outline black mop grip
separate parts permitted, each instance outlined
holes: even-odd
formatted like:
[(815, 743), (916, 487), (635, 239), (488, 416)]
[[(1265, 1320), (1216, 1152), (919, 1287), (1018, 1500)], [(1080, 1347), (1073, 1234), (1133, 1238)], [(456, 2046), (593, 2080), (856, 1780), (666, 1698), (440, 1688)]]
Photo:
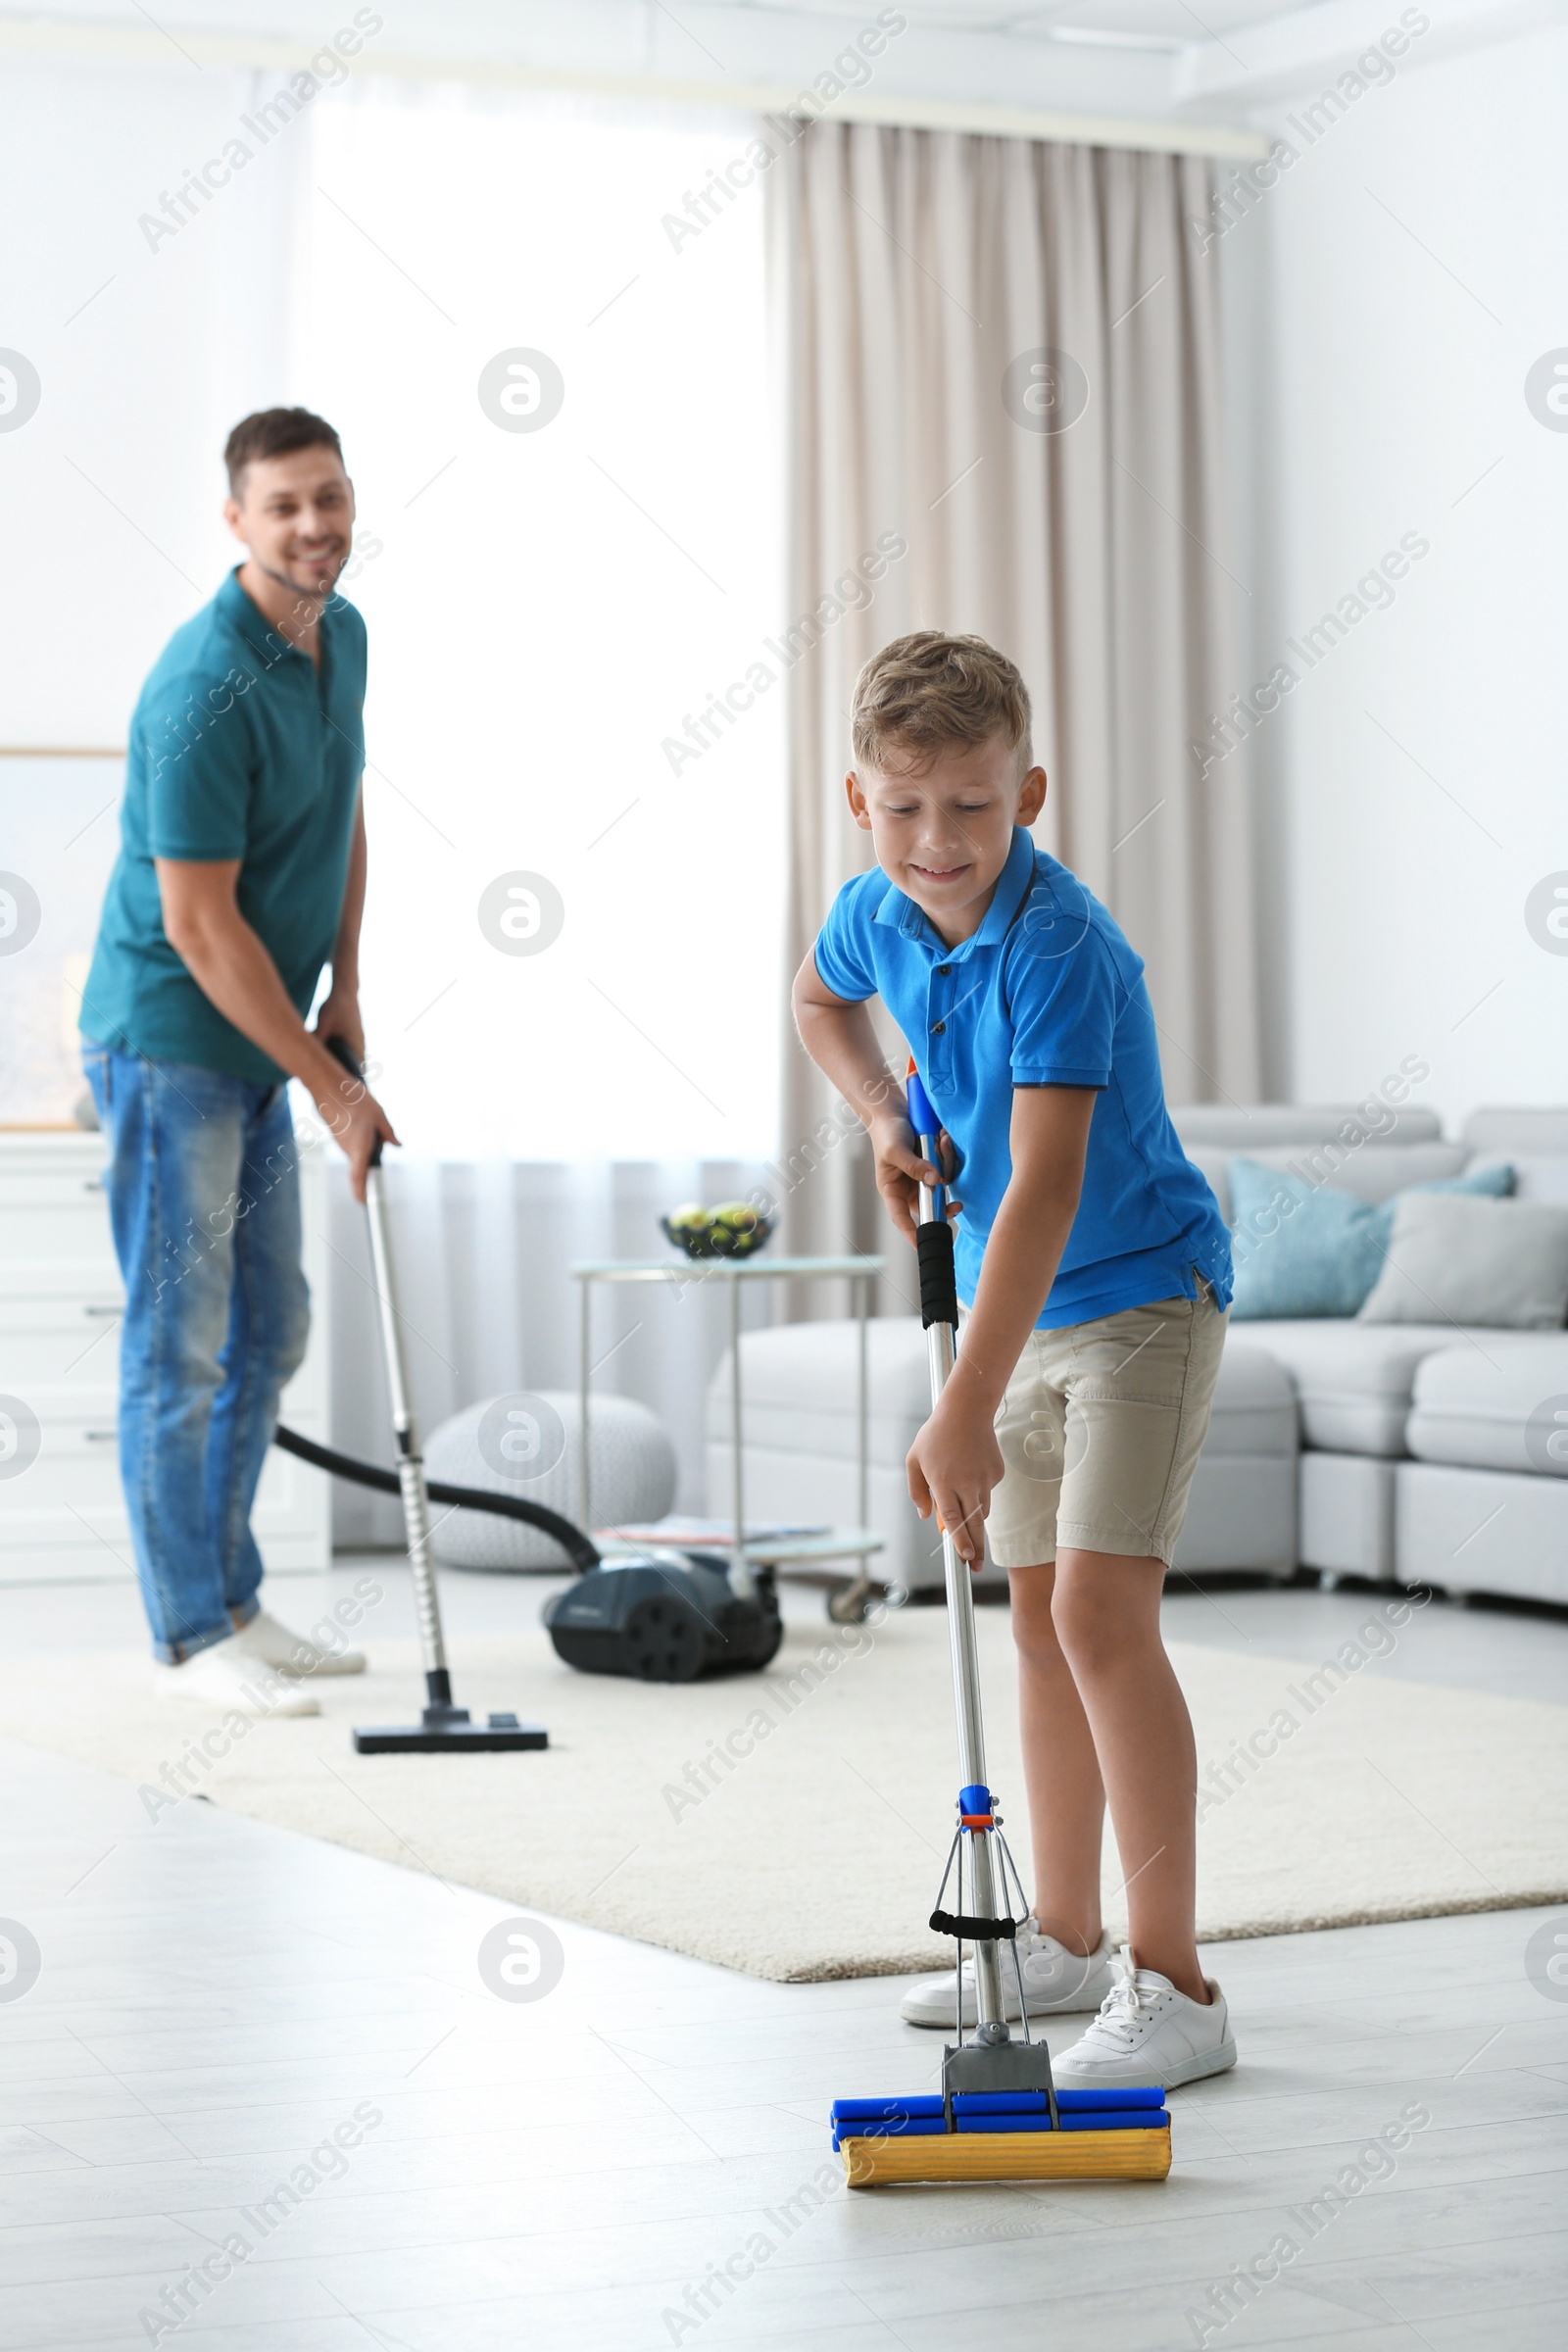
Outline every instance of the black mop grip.
[(954, 1914), (937, 1908), (930, 1916), (929, 1927), (940, 1936), (969, 1941), (1015, 1940), (1017, 1923), (1010, 1917), (996, 1919), (973, 1915)]
[(922, 1327), (945, 1323), (956, 1329), (959, 1314), (956, 1283), (953, 1229), (946, 1219), (919, 1224), (916, 1234)]

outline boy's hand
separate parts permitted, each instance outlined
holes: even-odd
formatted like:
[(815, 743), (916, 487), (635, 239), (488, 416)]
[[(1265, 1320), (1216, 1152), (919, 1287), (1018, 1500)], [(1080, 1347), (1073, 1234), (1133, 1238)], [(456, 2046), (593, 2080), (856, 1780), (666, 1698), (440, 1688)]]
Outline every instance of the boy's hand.
[[(912, 1246), (916, 1238), (918, 1186), (952, 1182), (956, 1170), (956, 1153), (950, 1138), (944, 1130), (937, 1141), (943, 1164), (941, 1173), (920, 1155), (917, 1138), (903, 1111), (881, 1115), (870, 1128), (877, 1187), (893, 1223)], [(947, 1210), (950, 1219), (957, 1215), (963, 1203), (950, 1199)]]
[(1003, 1480), (1004, 1464), (989, 1411), (966, 1400), (950, 1387), (919, 1432), (906, 1457), (907, 1488), (921, 1518), (930, 1517), (933, 1507), (940, 1525), (951, 1534), (959, 1556), (978, 1568), (984, 1557), (984, 1524), (993, 1489)]

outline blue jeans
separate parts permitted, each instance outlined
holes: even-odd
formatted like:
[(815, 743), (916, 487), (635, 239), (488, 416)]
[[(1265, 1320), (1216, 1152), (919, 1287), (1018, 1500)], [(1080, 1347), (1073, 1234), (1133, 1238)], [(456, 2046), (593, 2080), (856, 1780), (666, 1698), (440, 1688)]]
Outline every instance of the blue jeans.
[(275, 1427), (279, 1395), (304, 1357), (310, 1303), (302, 1267), (297, 1153), (285, 1088), (252, 1084), (200, 1067), (139, 1058), (88, 1045), (82, 1058), (111, 1152), (104, 1180), (126, 1300), (121, 1343), (119, 1454), (140, 1586), (157, 1657), (173, 1664), (231, 1635), (257, 1614), (263, 1562), (249, 1526), (251, 1506)]

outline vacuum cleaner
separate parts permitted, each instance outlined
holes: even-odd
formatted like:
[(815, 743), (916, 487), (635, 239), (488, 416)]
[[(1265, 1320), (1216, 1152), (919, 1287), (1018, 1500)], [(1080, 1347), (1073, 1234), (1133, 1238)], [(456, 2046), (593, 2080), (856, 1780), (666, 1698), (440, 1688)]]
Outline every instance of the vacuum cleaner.
[(772, 1569), (753, 1568), (750, 1592), (735, 1592), (725, 1555), (644, 1551), (609, 1557), (547, 1603), (541, 1615), (559, 1656), (578, 1670), (624, 1675), (648, 1681), (685, 1682), (725, 1671), (760, 1671), (771, 1662), (782, 1642), (783, 1632)]
[[(940, 2094), (837, 2100), (831, 2109), (832, 2138), (852, 2189), (894, 2183), (1068, 2179), (1163, 2180), (1170, 2169), (1170, 2127), (1161, 2087), (1056, 2091), (1047, 2042), (1030, 2038), (1016, 1936), (1029, 1912), (986, 1776), (980, 1685), (970, 1569), (944, 1528), (943, 1552), (954, 1678), (960, 1780), (954, 1836), (930, 1927), (957, 1943), (956, 2043), (944, 2047)], [(940, 1399), (953, 1365), (958, 1328), (953, 1232), (946, 1215), (947, 1189), (921, 1187), (916, 1234), (922, 1320), (927, 1336), (933, 1408)], [(939, 1169), (940, 1124), (911, 1057), (906, 1085), (908, 1116), (925, 1159)], [(977, 2015), (973, 2038), (964, 2039), (961, 1965), (966, 1941), (973, 1945)], [(1015, 2037), (1004, 2015), (1001, 1961), (1004, 1947), (1011, 1958), (1021, 2032)], [(955, 1909), (945, 1907), (951, 1883)]]
[[(784, 1635), (771, 1569), (751, 1570), (746, 1591), (733, 1590), (728, 1562), (722, 1555), (638, 1550), (604, 1558), (589, 1537), (562, 1515), (525, 1497), (427, 1480), (409, 1393), (386, 1210), (379, 1138), (367, 1170), (366, 1211), (398, 1461), (396, 1472), (366, 1464), (280, 1427), (273, 1434), (279, 1448), (336, 1476), (402, 1498), (425, 1680), (426, 1705), (416, 1726), (355, 1728), (352, 1740), (358, 1753), (433, 1752), (545, 1748), (547, 1729), (500, 1711), (480, 1725), (453, 1701), (428, 1533), (430, 1501), (512, 1517), (539, 1529), (563, 1546), (579, 1580), (548, 1603), (542, 1615), (559, 1656), (577, 1670), (678, 1683), (724, 1671), (760, 1670), (774, 1657)], [(342, 1038), (331, 1038), (327, 1050), (361, 1085), (364, 1071)]]

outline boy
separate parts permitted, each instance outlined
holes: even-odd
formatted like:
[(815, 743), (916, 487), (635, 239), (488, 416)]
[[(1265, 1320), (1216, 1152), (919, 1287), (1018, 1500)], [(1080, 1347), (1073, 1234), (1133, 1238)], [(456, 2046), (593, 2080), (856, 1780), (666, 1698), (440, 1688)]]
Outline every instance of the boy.
[[(248, 1521), (286, 1383), (304, 1356), (310, 1309), (301, 1259), (298, 1171), (285, 1078), (302, 1081), (348, 1157), (357, 1198), (375, 1140), (397, 1141), (381, 1108), (326, 1051), (332, 1036), (364, 1054), (356, 977), (368, 857), (361, 800), (367, 632), (358, 612), (334, 592), (351, 548), (355, 505), (336, 431), (304, 409), (278, 409), (244, 418), (226, 443), (228, 527), (247, 554), (209, 605), (176, 632), (147, 680), (131, 724), (122, 834), (81, 1011), (85, 1067), (110, 1151), (105, 1183), (127, 1298), (121, 1340), (119, 1435), (122, 1480), (160, 1695), (253, 1714), (318, 1714), (298, 1677), (363, 1671), (360, 1652), (331, 1653), (274, 1621), (258, 1597), (264, 1566)], [(305, 1019), (326, 963), (333, 981), (312, 1031)]]
[[(1015, 666), (983, 640), (923, 631), (896, 640), (868, 662), (856, 685), (848, 796), (855, 821), (871, 835), (879, 866), (843, 888), (795, 982), (795, 1013), (806, 1049), (866, 1123), (888, 1213), (912, 1243), (917, 1184), (934, 1181), (888, 1078), (864, 1001), (878, 995), (910, 1047), (939, 1117), (957, 1192), (956, 1274), (965, 1316), (954, 1376), (907, 1454), (908, 1488), (923, 1518), (934, 1511), (973, 1567), (990, 1547), (1009, 1577), (1037, 1894), (1017, 1945), (1029, 2016), (1098, 2010), (1094, 2023), (1054, 2066), (1058, 2085), (1182, 2084), (1235, 2064), (1224, 1998), (1200, 1971), (1194, 1935), (1196, 1755), (1190, 1719), (1159, 1635), (1159, 1602), (1216, 1381), (1232, 1281), (1227, 1231), (1206, 1181), (1184, 1156), (1166, 1112), (1144, 967), (1103, 906), (1028, 837), (1048, 788), (1031, 756), (1029, 695)], [(1107, 1799), (1125, 1878), (1131, 1941), (1112, 1958), (1099, 1909), (1102, 1831)], [(950, 2025), (960, 1989), (966, 2020), (974, 2017), (973, 1967), (912, 1987), (902, 2012), (913, 2024)]]

